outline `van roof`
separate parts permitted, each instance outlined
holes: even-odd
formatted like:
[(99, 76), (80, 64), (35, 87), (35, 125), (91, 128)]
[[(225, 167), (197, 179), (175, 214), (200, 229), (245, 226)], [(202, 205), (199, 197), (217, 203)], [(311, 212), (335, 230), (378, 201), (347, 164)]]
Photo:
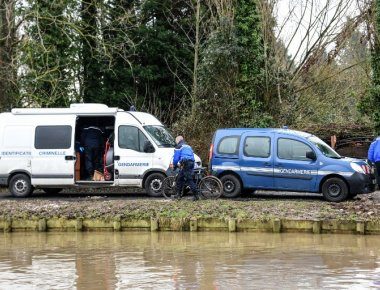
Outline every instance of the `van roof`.
[(0, 114), (0, 116), (4, 116), (4, 114), (19, 115), (66, 115), (70, 114), (83, 115), (116, 115), (116, 113), (125, 113), (131, 116), (131, 121), (140, 123), (142, 125), (155, 125), (162, 126), (162, 123), (154, 116), (148, 113), (135, 111), (125, 111), (121, 109), (114, 107), (109, 107), (103, 104), (89, 103), (82, 103), (78, 104), (71, 104), (69, 108), (16, 108), (12, 109), (11, 113), (4, 113)]
[(79, 114), (83, 115), (92, 114), (114, 114), (119, 111), (123, 111), (124, 110), (114, 107), (108, 107), (107, 105), (94, 103), (78, 103), (74, 104), (70, 104), (70, 108), (16, 108), (12, 109), (11, 113), (15, 115), (27, 115), (56, 114)]
[(309, 133), (295, 130), (278, 128), (224, 128), (216, 130), (216, 134), (220, 132), (221, 135), (226, 135), (226, 132), (230, 132), (232, 131), (236, 133), (237, 134), (241, 134), (245, 132), (269, 133), (278, 133), (302, 137), (307, 138), (314, 135)]
[(162, 126), (162, 123), (154, 116), (148, 113), (143, 112), (131, 111), (126, 112), (128, 113), (134, 117), (141, 125), (157, 125)]

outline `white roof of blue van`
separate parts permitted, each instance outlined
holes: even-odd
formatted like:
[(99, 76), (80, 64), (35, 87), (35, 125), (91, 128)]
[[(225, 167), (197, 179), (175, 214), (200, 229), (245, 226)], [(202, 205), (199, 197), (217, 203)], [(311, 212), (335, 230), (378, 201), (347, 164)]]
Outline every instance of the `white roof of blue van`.
[(306, 138), (307, 138), (313, 135), (311, 134), (306, 132), (288, 129), (276, 128), (225, 128), (221, 129), (218, 129), (217, 132), (228, 131), (232, 131), (238, 133), (236, 134), (240, 134), (244, 132), (251, 132), (272, 133), (279, 133), (283, 134), (294, 135)]

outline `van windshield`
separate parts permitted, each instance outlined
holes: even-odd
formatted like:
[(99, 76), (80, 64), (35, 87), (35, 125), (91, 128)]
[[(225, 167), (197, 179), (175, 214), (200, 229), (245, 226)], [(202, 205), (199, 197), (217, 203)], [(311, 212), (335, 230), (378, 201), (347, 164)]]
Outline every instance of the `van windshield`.
[(163, 126), (150, 125), (148, 126), (144, 126), (144, 128), (152, 138), (157, 145), (157, 146), (162, 147), (175, 147), (175, 141), (168, 129)]
[(327, 157), (331, 158), (338, 159), (342, 158), (339, 154), (323, 141), (319, 138), (315, 136), (312, 136), (307, 139), (310, 141), (319, 149), (321, 153)]

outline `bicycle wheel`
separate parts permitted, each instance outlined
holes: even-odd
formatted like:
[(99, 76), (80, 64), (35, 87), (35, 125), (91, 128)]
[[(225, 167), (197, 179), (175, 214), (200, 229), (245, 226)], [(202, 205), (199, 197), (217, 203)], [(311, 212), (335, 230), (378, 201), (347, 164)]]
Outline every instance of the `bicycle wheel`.
[(176, 194), (176, 176), (169, 176), (164, 179), (162, 185), (162, 193), (164, 197), (169, 199), (174, 195)]
[(206, 199), (216, 199), (220, 197), (222, 193), (223, 186), (221, 182), (217, 177), (213, 176), (207, 176), (203, 178), (202, 178), (199, 184), (199, 189), (202, 196)]

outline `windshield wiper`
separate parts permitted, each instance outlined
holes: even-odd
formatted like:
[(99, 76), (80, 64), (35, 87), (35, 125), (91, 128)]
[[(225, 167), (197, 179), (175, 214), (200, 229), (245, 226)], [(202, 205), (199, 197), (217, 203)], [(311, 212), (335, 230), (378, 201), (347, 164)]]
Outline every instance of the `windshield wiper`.
[(161, 144), (157, 146), (160, 146), (158, 147), (165, 148), (174, 148), (175, 146), (171, 144)]

